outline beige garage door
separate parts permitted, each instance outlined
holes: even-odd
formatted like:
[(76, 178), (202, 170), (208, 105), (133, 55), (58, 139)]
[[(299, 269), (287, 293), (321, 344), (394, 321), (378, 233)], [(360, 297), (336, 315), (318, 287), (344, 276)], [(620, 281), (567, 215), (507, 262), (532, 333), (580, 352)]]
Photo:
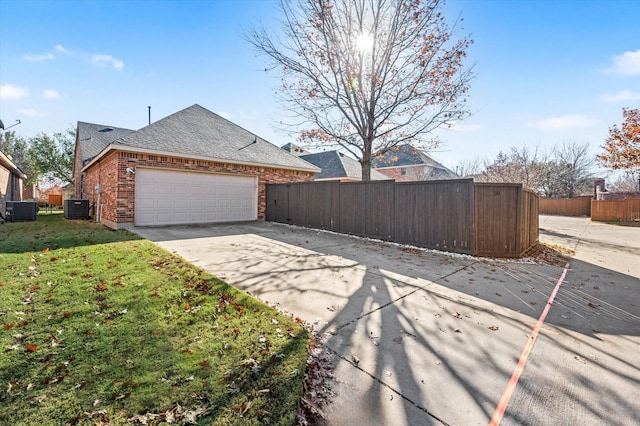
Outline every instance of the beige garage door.
[(144, 226), (240, 221), (257, 220), (257, 177), (177, 171), (155, 169), (137, 168), (135, 190), (135, 226)]

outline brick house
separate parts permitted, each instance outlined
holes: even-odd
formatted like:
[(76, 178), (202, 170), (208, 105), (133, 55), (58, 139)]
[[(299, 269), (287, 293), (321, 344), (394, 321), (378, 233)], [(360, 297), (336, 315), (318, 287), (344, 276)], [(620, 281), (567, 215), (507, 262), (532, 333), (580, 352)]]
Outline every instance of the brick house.
[(23, 197), (23, 182), (27, 177), (13, 162), (10, 158), (1, 151), (0, 152), (0, 213), (4, 218), (5, 214), (7, 201), (22, 201)]
[[(281, 148), (320, 168), (321, 172), (315, 175), (315, 181), (330, 181), (353, 182), (358, 182), (362, 180), (362, 170), (361, 165), (358, 161), (347, 156), (340, 152), (335, 150), (316, 153), (311, 153), (296, 145), (289, 143)], [(371, 180), (387, 180), (390, 178), (375, 170), (371, 170)]]
[[(333, 181), (337, 180), (343, 182), (358, 182), (362, 180), (362, 168), (360, 163), (356, 160), (346, 156), (342, 153), (334, 150), (325, 152), (302, 154), (299, 157), (312, 164), (320, 168), (322, 171), (315, 176), (316, 181)], [(371, 180), (387, 180), (390, 178), (375, 170), (371, 170)]]
[(406, 181), (419, 181), (440, 180), (459, 179), (460, 177), (454, 172), (435, 160), (424, 152), (419, 150), (408, 144), (403, 144), (395, 147), (383, 155), (372, 158), (372, 167), (389, 178), (399, 182)]
[(311, 181), (319, 169), (216, 114), (196, 104), (173, 114), (136, 131), (108, 126), (78, 122), (74, 167), (75, 197), (87, 199), (95, 208), (94, 213), (97, 221), (116, 229), (126, 224), (144, 226), (257, 220), (265, 217), (265, 184), (272, 183)]

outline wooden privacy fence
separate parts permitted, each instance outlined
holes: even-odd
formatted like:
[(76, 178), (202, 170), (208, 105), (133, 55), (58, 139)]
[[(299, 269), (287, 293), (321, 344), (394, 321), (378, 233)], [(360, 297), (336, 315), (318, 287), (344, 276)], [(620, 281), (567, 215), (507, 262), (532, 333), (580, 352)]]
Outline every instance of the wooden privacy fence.
[(476, 255), (500, 257), (517, 257), (538, 241), (538, 197), (533, 193), (523, 190), (521, 184), (493, 184), (475, 183), (470, 179), (442, 181), (404, 182), (385, 181), (344, 183), (338, 182), (314, 182), (267, 185), (266, 192), (267, 203), (266, 220), (368, 237), (423, 247)]
[(618, 200), (591, 200), (591, 219), (597, 221), (636, 221), (640, 220), (640, 199), (629, 199)]
[(53, 206), (62, 206), (62, 195), (60, 194), (49, 194), (48, 197), (48, 203)]
[(586, 197), (566, 198), (539, 198), (539, 206), (540, 214), (550, 214), (568, 216), (590, 216), (591, 212), (591, 202), (592, 196), (584, 196)]

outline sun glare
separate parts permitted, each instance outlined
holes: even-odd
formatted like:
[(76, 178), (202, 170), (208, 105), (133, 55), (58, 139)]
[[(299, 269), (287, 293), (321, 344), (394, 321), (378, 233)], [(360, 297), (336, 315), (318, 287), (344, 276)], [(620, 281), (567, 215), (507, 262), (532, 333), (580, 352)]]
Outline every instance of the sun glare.
[(364, 52), (371, 50), (373, 46), (374, 40), (373, 36), (370, 33), (366, 32), (362, 33), (357, 37), (356, 42), (356, 46), (359, 51)]

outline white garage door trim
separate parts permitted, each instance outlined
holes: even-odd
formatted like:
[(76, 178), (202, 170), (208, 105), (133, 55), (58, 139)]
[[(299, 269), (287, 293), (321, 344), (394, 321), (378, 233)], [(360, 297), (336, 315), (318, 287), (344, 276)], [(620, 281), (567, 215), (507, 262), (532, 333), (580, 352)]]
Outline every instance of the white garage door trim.
[(241, 221), (257, 220), (257, 176), (218, 174), (177, 170), (146, 168), (136, 168), (134, 222), (136, 226), (150, 226)]

